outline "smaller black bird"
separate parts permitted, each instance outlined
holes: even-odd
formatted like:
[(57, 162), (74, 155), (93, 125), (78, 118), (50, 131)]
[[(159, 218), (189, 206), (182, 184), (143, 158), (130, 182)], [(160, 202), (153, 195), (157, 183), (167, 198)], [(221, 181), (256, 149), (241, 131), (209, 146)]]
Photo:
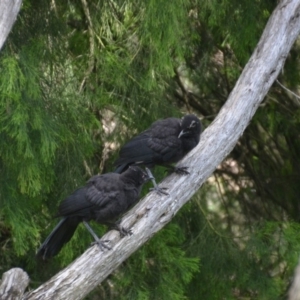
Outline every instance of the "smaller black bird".
[(172, 163), (176, 163), (181, 159), (199, 143), (202, 126), (200, 120), (194, 115), (190, 114), (185, 116), (181, 119), (177, 118), (168, 118), (156, 121), (151, 126), (151, 127), (133, 138), (124, 145), (120, 150), (119, 157), (115, 163), (116, 168), (115, 173), (121, 173), (127, 169), (131, 165), (144, 165), (149, 176), (151, 178), (156, 191), (166, 194), (158, 187), (152, 174), (149, 168), (152, 168), (156, 165), (162, 165), (178, 173), (187, 174), (187, 167), (182, 167), (178, 168), (171, 166)]
[[(143, 170), (133, 165), (122, 174), (110, 173), (91, 177), (85, 186), (78, 189), (64, 200), (62, 202), (59, 207), (57, 217), (62, 217), (62, 219), (46, 239), (37, 252), (37, 256), (45, 259), (53, 257), (60, 251), (64, 244), (70, 240), (80, 222), (82, 222), (94, 238), (100, 249), (106, 248), (111, 249), (104, 243), (108, 241), (101, 241), (94, 232), (88, 223), (91, 219), (102, 224), (110, 225), (121, 215), (137, 202), (141, 191), (142, 185), (149, 180), (148, 176)], [(116, 223), (114, 228), (120, 231), (121, 236), (131, 234), (131, 231), (121, 227)]]

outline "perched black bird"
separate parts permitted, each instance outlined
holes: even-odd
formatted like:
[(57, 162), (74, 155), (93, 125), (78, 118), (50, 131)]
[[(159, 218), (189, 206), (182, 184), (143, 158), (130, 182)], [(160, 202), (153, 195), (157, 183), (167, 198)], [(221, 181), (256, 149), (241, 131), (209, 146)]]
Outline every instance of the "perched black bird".
[(120, 151), (119, 156), (115, 163), (116, 168), (115, 172), (121, 173), (127, 169), (131, 165), (145, 165), (148, 174), (152, 180), (156, 190), (163, 193), (157, 186), (153, 176), (148, 168), (152, 168), (156, 165), (162, 165), (167, 167), (178, 173), (188, 173), (185, 167), (176, 168), (171, 166), (170, 164), (178, 162), (182, 158), (199, 143), (201, 131), (201, 123), (197, 116), (189, 114), (180, 119), (176, 118), (168, 118), (154, 122), (151, 127), (133, 138), (122, 147)]
[[(62, 202), (59, 207), (57, 217), (63, 217), (58, 224), (46, 239), (37, 252), (37, 256), (46, 259), (54, 256), (60, 251), (64, 244), (70, 240), (80, 222), (83, 222), (87, 229), (93, 236), (96, 242), (101, 249), (109, 247), (104, 244), (105, 242), (101, 242), (88, 223), (91, 219), (99, 223), (106, 224), (110, 224), (137, 202), (139, 197), (142, 186), (149, 178), (143, 170), (133, 165), (122, 174), (110, 173), (94, 176), (90, 178), (86, 185), (78, 189), (64, 200)], [(127, 230), (116, 225), (122, 235), (130, 234), (130, 230)]]

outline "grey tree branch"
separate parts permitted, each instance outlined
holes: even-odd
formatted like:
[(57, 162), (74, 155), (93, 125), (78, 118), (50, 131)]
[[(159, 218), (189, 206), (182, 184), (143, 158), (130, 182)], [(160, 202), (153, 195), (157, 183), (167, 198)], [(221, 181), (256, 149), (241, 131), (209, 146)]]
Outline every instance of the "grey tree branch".
[(1, 0), (0, 3), (0, 51), (16, 19), (21, 6), (22, 0)]
[(148, 195), (123, 218), (122, 226), (132, 228), (133, 235), (120, 239), (118, 233), (111, 231), (105, 235), (103, 239), (111, 239), (113, 250), (102, 252), (95, 246), (89, 249), (80, 257), (66, 268), (35, 290), (28, 293), (23, 299), (81, 299), (91, 291), (125, 260), (158, 231), (168, 223), (177, 212), (194, 194), (233, 148), (244, 131), (280, 71), (291, 48), (300, 31), (300, 0), (288, 0), (280, 2), (270, 18), (259, 42), (252, 56), (244, 69), (229, 98), (214, 121), (203, 133), (199, 145), (178, 164), (189, 167), (190, 175), (186, 176), (170, 175), (160, 185), (168, 188), (169, 196), (159, 196), (154, 193)]
[(300, 262), (299, 262), (296, 268), (294, 273), (294, 277), (292, 283), (288, 292), (288, 300), (300, 300)]
[(29, 283), (29, 277), (26, 272), (19, 268), (13, 268), (3, 274), (0, 287), (0, 299), (3, 300), (20, 300), (23, 295), (23, 294)]

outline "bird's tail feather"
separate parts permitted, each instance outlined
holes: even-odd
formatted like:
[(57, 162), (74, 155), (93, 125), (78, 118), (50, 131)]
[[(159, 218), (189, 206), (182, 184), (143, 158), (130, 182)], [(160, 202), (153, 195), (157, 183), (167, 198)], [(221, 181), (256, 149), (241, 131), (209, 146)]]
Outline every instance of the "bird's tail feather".
[(122, 165), (118, 165), (117, 168), (112, 172), (120, 174), (124, 172), (128, 167), (128, 165), (126, 164), (120, 164)]
[(39, 249), (37, 253), (37, 257), (41, 257), (43, 259), (47, 259), (57, 255), (65, 243), (66, 243), (70, 240), (74, 233), (80, 221), (78, 217), (65, 217), (60, 220), (60, 221), (50, 234), (46, 239)]

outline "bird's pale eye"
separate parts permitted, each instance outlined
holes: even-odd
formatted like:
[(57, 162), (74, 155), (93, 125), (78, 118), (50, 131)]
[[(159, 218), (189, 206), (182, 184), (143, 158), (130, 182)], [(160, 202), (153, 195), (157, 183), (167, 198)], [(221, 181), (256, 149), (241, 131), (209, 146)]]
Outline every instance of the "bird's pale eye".
[(196, 122), (194, 121), (192, 121), (189, 127), (192, 128), (196, 126)]

